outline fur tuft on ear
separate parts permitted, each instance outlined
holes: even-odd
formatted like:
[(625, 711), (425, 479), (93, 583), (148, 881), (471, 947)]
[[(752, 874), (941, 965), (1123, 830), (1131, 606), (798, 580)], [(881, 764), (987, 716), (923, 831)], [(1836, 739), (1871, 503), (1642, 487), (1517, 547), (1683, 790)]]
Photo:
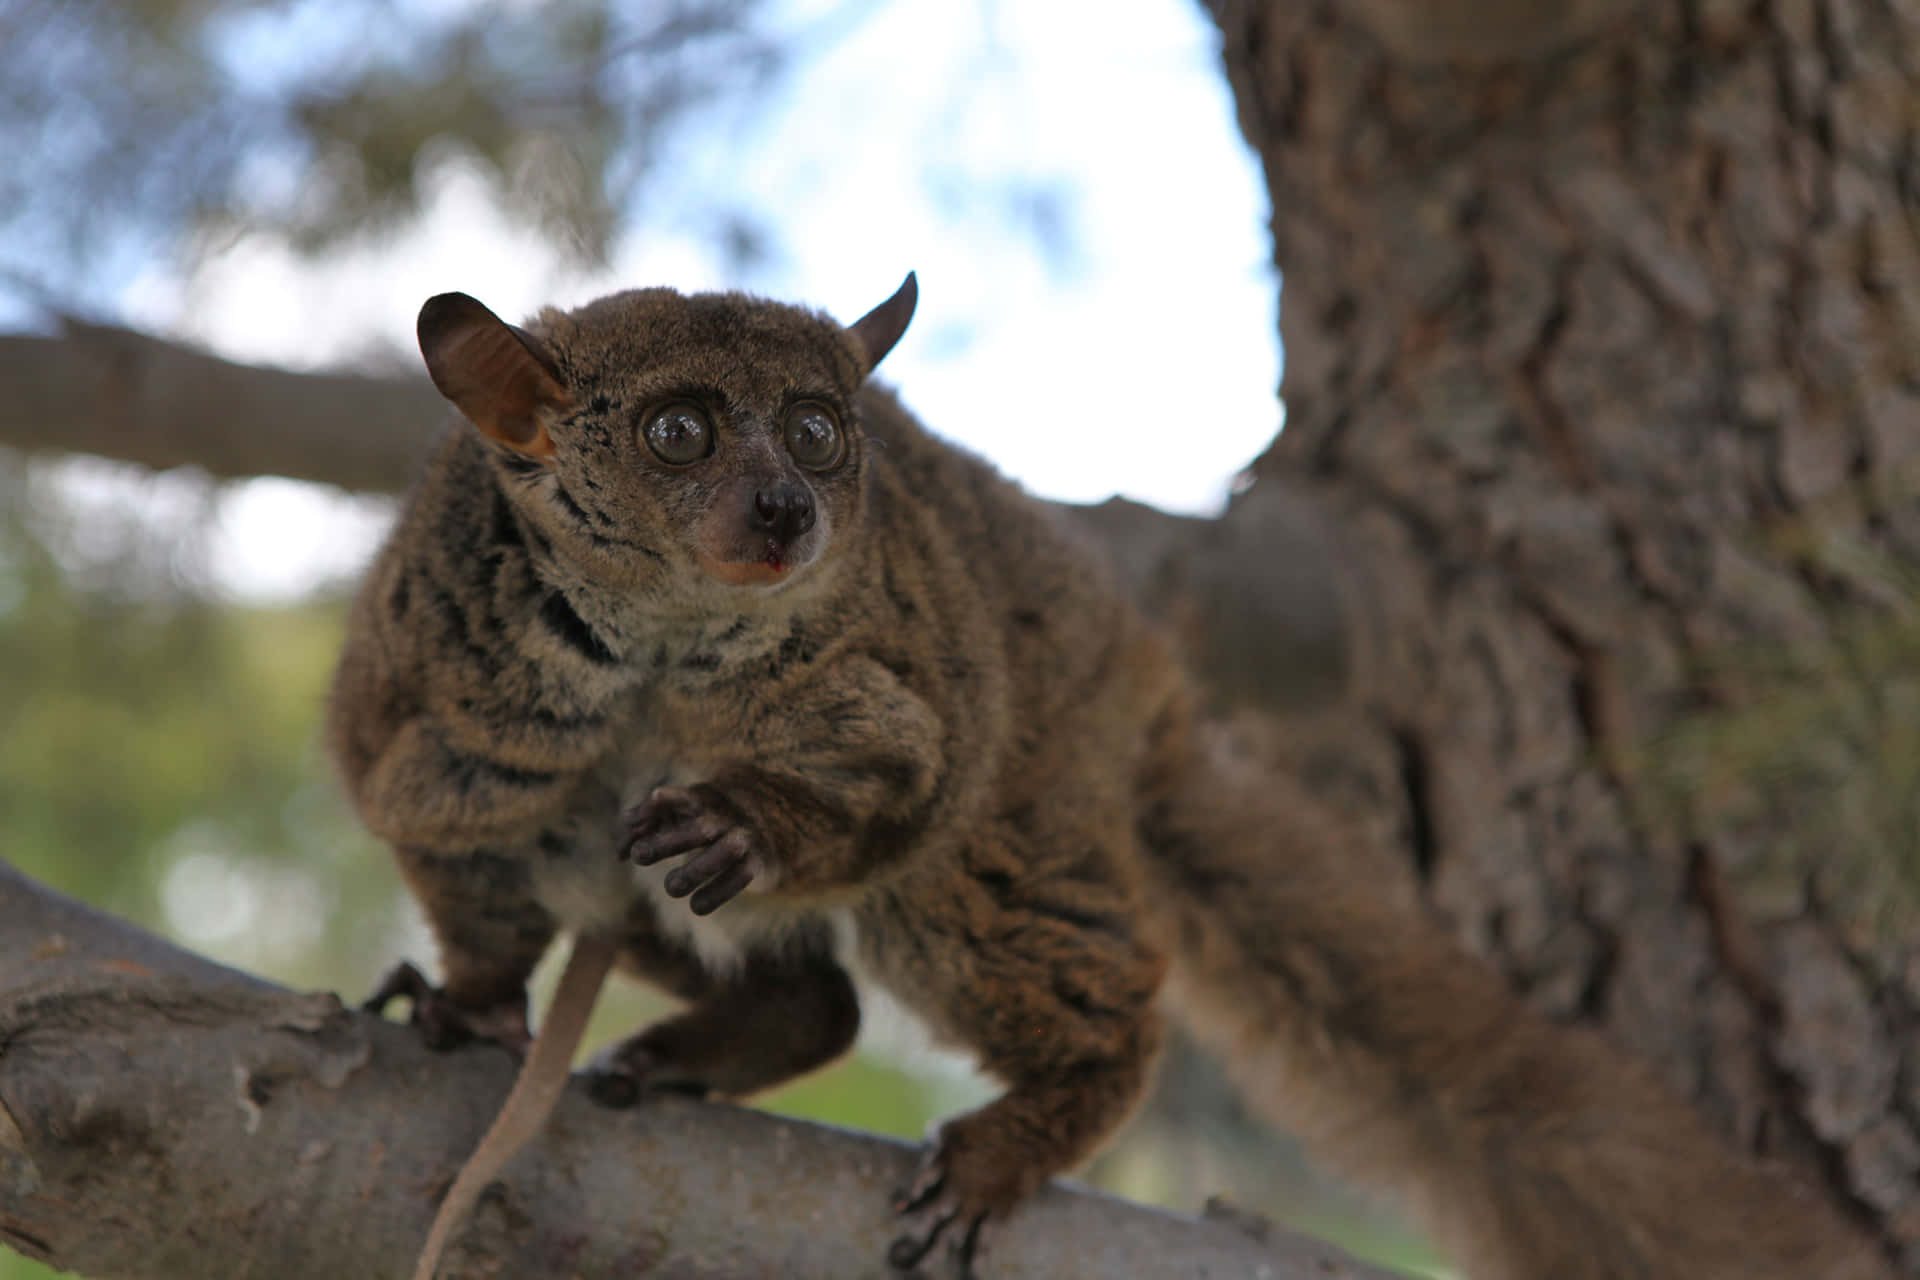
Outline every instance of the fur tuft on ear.
[(894, 294), (848, 328), (865, 357), (865, 371), (870, 373), (891, 350), (905, 331), (913, 315), (917, 302), (917, 281), (915, 273), (910, 271)]
[(422, 306), (417, 323), (417, 339), (435, 388), (485, 435), (521, 453), (537, 458), (551, 457), (554, 447), (545, 425), (546, 414), (570, 404), (551, 357), (535, 337), (503, 321), (473, 297), (458, 292), (435, 295)]

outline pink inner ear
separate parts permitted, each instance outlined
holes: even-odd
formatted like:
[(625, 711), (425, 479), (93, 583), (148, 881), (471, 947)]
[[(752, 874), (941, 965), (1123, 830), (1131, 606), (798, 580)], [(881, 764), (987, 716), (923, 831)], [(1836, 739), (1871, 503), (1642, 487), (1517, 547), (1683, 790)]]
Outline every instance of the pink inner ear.
[(472, 333), (461, 340), (459, 356), (476, 388), (488, 400), (497, 435), (523, 448), (545, 434), (538, 421), (538, 409), (565, 401), (564, 392), (504, 325)]
[(541, 420), (541, 410), (564, 407), (568, 402), (564, 389), (529, 345), (537, 340), (520, 335), (476, 301), (461, 294), (456, 299), (434, 299), (422, 313), (421, 346), (430, 374), (438, 389), (485, 434), (521, 452), (538, 457), (550, 456), (554, 448)]

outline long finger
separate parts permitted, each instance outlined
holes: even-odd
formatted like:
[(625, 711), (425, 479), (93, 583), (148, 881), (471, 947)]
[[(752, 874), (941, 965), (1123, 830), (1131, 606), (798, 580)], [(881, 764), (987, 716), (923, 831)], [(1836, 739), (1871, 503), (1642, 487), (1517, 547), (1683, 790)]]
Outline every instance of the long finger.
[(703, 818), (632, 840), (624, 849), (624, 856), (638, 865), (651, 865), (670, 857), (710, 845), (725, 833), (726, 829), (715, 820)]
[(666, 878), (663, 886), (670, 897), (683, 897), (731, 868), (745, 858), (749, 842), (745, 831), (735, 828), (714, 840), (709, 847), (674, 869)]
[(693, 894), (689, 904), (691, 912), (699, 917), (707, 915), (740, 893), (753, 878), (754, 872), (751, 862), (743, 858)]

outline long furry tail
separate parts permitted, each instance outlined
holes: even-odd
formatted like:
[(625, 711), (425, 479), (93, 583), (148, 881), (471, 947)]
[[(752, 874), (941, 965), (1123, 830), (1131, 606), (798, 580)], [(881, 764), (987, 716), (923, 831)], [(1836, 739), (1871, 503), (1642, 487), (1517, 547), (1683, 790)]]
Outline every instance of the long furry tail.
[(1473, 1280), (1620, 1280), (1678, 1276), (1692, 1280), (1868, 1280), (1891, 1274), (1876, 1252), (1820, 1197), (1782, 1172), (1737, 1156), (1683, 1103), (1590, 1030), (1553, 1024), (1528, 1012), (1494, 971), (1468, 955), (1417, 909), (1396, 901), (1376, 852), (1361, 846), (1298, 782), (1237, 757), (1222, 734), (1206, 729), (1178, 747), (1142, 818), (1156, 900), (1167, 913), (1175, 956), (1168, 1008), (1220, 1055), (1251, 1102), (1332, 1166), (1366, 1186), (1396, 1195)]

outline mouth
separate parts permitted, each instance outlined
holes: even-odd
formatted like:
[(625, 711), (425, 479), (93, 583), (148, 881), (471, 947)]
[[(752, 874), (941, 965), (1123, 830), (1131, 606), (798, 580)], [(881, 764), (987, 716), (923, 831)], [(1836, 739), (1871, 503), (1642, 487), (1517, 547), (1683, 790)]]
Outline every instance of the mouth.
[(767, 539), (754, 558), (731, 559), (703, 558), (704, 567), (713, 578), (730, 585), (768, 585), (780, 582), (789, 576), (795, 567), (791, 548), (774, 539)]

